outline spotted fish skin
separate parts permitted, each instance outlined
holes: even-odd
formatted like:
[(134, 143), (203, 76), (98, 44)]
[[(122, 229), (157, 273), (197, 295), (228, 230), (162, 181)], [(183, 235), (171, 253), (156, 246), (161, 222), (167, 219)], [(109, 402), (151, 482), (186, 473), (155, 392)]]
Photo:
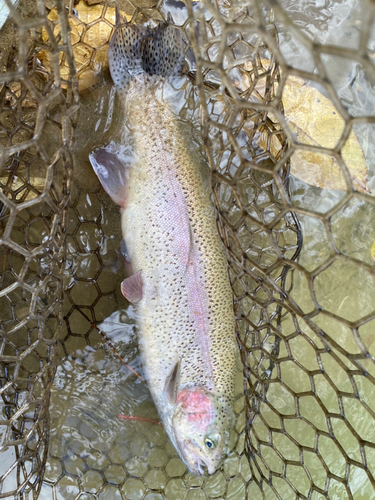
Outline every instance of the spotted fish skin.
[(190, 126), (179, 119), (162, 97), (166, 82), (181, 74), (184, 46), (176, 28), (163, 26), (150, 30), (137, 26), (123, 25), (118, 27), (112, 39), (109, 54), (111, 74), (126, 114), (136, 158), (124, 177), (122, 200), (118, 186), (118, 174), (111, 188), (109, 179), (112, 171), (119, 169), (117, 159), (110, 164), (98, 153), (93, 153), (91, 161), (103, 185), (115, 201), (122, 206), (122, 229), (133, 271), (141, 278), (141, 298), (137, 305), (139, 336), (149, 388), (167, 433), (191, 472), (198, 475), (203, 474), (205, 466), (210, 474), (216, 471), (227, 450), (230, 429), (233, 424), (234, 382), (238, 349), (236, 341), (232, 291), (229, 283), (225, 253), (217, 231), (215, 216), (209, 193), (204, 187), (199, 158), (194, 146)]

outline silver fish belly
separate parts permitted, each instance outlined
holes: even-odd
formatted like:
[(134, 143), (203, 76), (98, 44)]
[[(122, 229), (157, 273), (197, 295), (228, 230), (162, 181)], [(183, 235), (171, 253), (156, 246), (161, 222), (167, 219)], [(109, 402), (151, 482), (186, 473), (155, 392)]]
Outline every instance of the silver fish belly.
[[(123, 234), (134, 275), (123, 282), (122, 289), (125, 296), (136, 301), (138, 310), (139, 342), (143, 356), (148, 385), (166, 431), (191, 472), (200, 475), (207, 468), (209, 473), (215, 472), (226, 452), (233, 419), (234, 382), (238, 349), (236, 341), (232, 291), (229, 283), (225, 253), (217, 231), (215, 217), (209, 192), (205, 189), (198, 155), (195, 150), (189, 127), (174, 114), (167, 102), (162, 99), (164, 85), (175, 65), (154, 73), (132, 66), (125, 83), (121, 73), (124, 57), (135, 51), (134, 46), (143, 35), (143, 30), (128, 25), (118, 26), (111, 43), (110, 56), (111, 72), (125, 110), (128, 127), (131, 131), (136, 160), (124, 175), (125, 167), (112, 148), (104, 148), (90, 157), (98, 176), (106, 190), (121, 207)], [(157, 58), (156, 49), (158, 43), (172, 47), (173, 56), (181, 45), (176, 29), (160, 27), (147, 33), (138, 60)], [(126, 42), (133, 50), (126, 51)]]

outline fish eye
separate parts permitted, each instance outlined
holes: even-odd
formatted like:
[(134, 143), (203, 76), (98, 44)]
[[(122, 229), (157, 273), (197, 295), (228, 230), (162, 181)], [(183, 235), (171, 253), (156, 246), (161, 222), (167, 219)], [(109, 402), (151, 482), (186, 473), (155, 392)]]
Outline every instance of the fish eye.
[(212, 449), (216, 447), (217, 445), (217, 443), (212, 439), (207, 437), (205, 440), (205, 444), (207, 448)]

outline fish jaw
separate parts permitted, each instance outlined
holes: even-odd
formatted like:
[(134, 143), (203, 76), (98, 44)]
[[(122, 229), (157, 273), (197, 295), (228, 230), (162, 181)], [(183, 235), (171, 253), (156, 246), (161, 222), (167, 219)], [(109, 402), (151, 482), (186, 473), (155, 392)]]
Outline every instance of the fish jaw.
[(190, 472), (196, 476), (200, 476), (204, 475), (205, 471), (204, 467), (206, 467), (209, 475), (211, 475), (215, 473), (221, 460), (215, 462), (209, 461), (204, 461), (199, 452), (196, 445), (190, 441), (186, 440), (184, 443), (184, 448), (179, 452), (185, 464), (188, 468)]

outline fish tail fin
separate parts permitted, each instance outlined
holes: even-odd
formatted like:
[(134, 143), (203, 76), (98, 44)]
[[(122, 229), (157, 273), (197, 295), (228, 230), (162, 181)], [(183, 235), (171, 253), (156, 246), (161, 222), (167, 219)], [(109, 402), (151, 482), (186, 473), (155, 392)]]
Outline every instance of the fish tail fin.
[(177, 77), (181, 76), (185, 61), (185, 44), (178, 29), (172, 25), (168, 24), (171, 20), (171, 16), (168, 16), (168, 23), (161, 23), (153, 30), (144, 47), (143, 58), (143, 66), (145, 71), (150, 75), (159, 75), (163, 77)]
[(118, 90), (125, 89), (132, 78), (138, 74), (144, 72), (142, 65), (142, 56), (145, 33), (147, 29), (141, 26), (131, 25), (128, 22), (118, 25), (111, 39), (108, 54), (110, 70), (112, 78)]
[(121, 24), (121, 16), (117, 15), (116, 20), (118, 24), (111, 40), (108, 54), (111, 76), (118, 90), (126, 89), (130, 80), (140, 74), (157, 75), (164, 77), (177, 77), (181, 75), (185, 59), (185, 44), (178, 29), (169, 23), (172, 19), (168, 16), (168, 23), (161, 23), (157, 27), (152, 29), (139, 25), (132, 25), (126, 22)]

